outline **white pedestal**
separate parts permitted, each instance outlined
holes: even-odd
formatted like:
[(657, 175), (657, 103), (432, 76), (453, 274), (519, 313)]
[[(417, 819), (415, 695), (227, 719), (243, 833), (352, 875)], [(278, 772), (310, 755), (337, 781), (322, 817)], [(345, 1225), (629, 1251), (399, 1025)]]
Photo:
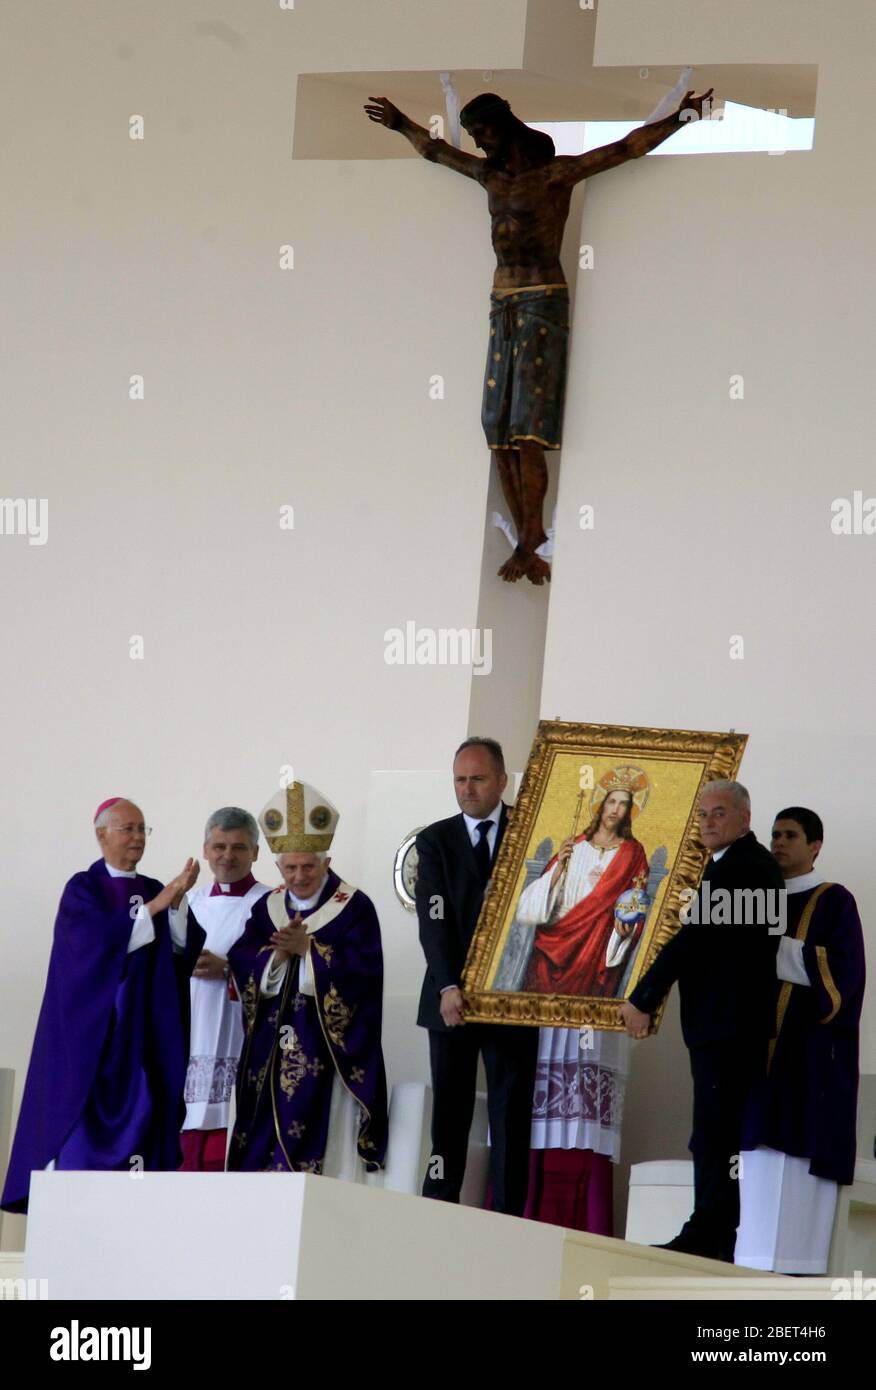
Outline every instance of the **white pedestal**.
[[(668, 1289), (706, 1287), (713, 1297), (781, 1296), (800, 1281), (767, 1278), (729, 1265), (399, 1193), (302, 1174), (158, 1173), (134, 1178), (124, 1173), (35, 1173), (24, 1268), (13, 1271), (29, 1280), (27, 1297), (84, 1300), (540, 1300), (676, 1296)], [(830, 1288), (827, 1280), (817, 1281), (820, 1297)]]
[(49, 1299), (557, 1299), (560, 1295), (564, 1230), (514, 1218), (304, 1174), (148, 1173), (136, 1178), (124, 1173), (38, 1173), (33, 1176), (24, 1273), (33, 1279), (47, 1279)]

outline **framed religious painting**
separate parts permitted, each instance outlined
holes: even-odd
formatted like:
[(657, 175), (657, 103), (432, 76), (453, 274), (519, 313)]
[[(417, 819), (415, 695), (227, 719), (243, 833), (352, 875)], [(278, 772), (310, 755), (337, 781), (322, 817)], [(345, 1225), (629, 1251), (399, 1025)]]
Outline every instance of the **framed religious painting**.
[(473, 1021), (622, 1030), (618, 1007), (680, 924), (682, 910), (699, 883), (708, 854), (699, 838), (696, 811), (699, 794), (706, 782), (736, 776), (747, 740), (747, 735), (541, 721), (520, 790), (499, 850), (464, 970), (465, 1017)]

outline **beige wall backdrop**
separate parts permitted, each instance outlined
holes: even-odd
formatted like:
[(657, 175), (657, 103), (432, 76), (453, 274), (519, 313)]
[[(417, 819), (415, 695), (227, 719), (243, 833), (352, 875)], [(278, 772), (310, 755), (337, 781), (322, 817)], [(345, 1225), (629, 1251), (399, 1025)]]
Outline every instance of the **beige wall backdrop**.
[[(283, 764), (322, 788), (342, 809), (335, 865), (383, 901), (389, 864), (364, 852), (387, 838), (375, 829), (372, 774), (444, 769), (472, 714), (522, 748), (522, 720), (497, 642), (518, 653), (534, 724), (542, 610), (522, 594), (521, 625), (481, 587), (489, 472), (478, 416), (492, 259), (482, 190), (414, 159), (291, 160), (298, 72), (469, 70), (475, 87), (499, 86), (522, 61), (527, 19), (578, 7), (519, 1), (299, 0), (293, 11), (236, 0), (78, 3), (8, 0), (0, 17), (4, 288), (3, 496), (48, 498), (48, 543), (0, 536), (4, 615), (0, 1062), (24, 1076), (62, 883), (96, 856), (89, 821), (97, 801), (119, 792), (139, 799), (154, 830), (143, 869), (167, 877), (199, 846), (204, 815), (226, 801), (258, 809), (274, 790)], [(872, 486), (873, 183), (865, 174), (874, 18), (868, 1), (760, 0), (757, 5), (601, 0), (596, 55), (603, 64), (819, 63), (817, 148), (808, 154), (643, 160), (587, 186), (581, 239), (595, 246), (595, 270), (579, 272), (541, 708), (546, 717), (748, 731), (745, 768), (762, 837), (777, 805), (796, 799), (819, 807), (829, 824), (824, 869), (852, 887), (871, 922), (876, 906), (869, 850), (873, 753), (869, 600), (876, 538), (830, 534), (831, 500)], [(493, 637), (498, 694), (492, 702), (466, 667), (387, 666), (383, 638), (388, 627), (472, 627), (480, 614), (504, 616)], [(395, 992), (414, 993), (419, 964), (399, 917), (386, 937)], [(876, 1045), (871, 1014), (863, 1059), (873, 1069)], [(128, 399), (133, 373), (145, 377), (145, 400)], [(744, 375), (744, 401), (729, 400), (729, 378)], [(577, 525), (583, 504), (597, 509), (593, 532)], [(131, 116), (144, 116), (145, 140), (128, 139)], [(674, 1086), (651, 1053), (652, 1085)], [(744, 661), (729, 660), (731, 635), (744, 637)], [(420, 796), (400, 786), (404, 805), (423, 815)], [(278, 268), (282, 246), (294, 247), (294, 270)], [(281, 507), (294, 507), (294, 530), (280, 529)], [(433, 376), (444, 377), (444, 399), (429, 398)]]
[[(48, 543), (31, 547), (24, 536), (0, 536), (6, 655), (1, 733), (3, 769), (0, 1058), (23, 1077), (42, 990), (55, 909), (64, 880), (96, 857), (90, 817), (100, 799), (119, 792), (139, 799), (154, 830), (142, 867), (159, 877), (177, 872), (187, 854), (199, 852), (205, 814), (230, 801), (257, 810), (275, 790), (283, 763), (324, 790), (343, 811), (334, 849), (336, 867), (371, 891), (393, 866), (362, 862), (368, 779), (373, 769), (442, 768), (466, 731), (472, 674), (468, 667), (387, 666), (383, 633), (392, 626), (471, 627), (476, 623), (488, 467), (478, 416), (492, 257), (479, 188), (418, 161), (291, 162), (297, 63), (322, 67), (332, 45), (349, 66), (365, 59), (343, 48), (347, 5), (285, 13), (238, 3), (137, 6), (112, 2), (59, 11), (49, 3), (4, 7), (3, 141), (5, 334), (3, 495), (48, 498)], [(425, 67), (433, 35), (426, 21), (417, 39), (387, 25), (388, 59)], [(129, 400), (130, 374), (144, 374), (145, 400)], [(128, 139), (130, 115), (144, 115), (145, 140)], [(322, 47), (307, 59), (298, 40), (317, 31)], [(430, 377), (445, 376), (445, 399), (430, 399)], [(280, 247), (294, 247), (294, 270), (279, 269)], [(280, 529), (282, 506), (294, 507), (294, 530)], [(143, 660), (129, 658), (131, 636), (143, 637)]]
[[(579, 273), (559, 495), (557, 552), (548, 624), (541, 714), (599, 722), (742, 731), (751, 735), (740, 773), (753, 797), (753, 829), (767, 841), (774, 812), (791, 803), (815, 807), (827, 825), (820, 869), (855, 892), (871, 947), (876, 938), (876, 886), (870, 849), (874, 766), (872, 611), (876, 572), (876, 535), (835, 535), (831, 529), (833, 499), (874, 495), (872, 349), (876, 280), (870, 262), (876, 207), (876, 187), (864, 174), (855, 132), (864, 130), (876, 15), (868, 4), (706, 4), (675, 0), (656, 9), (644, 0), (601, 6), (595, 54), (599, 62), (820, 62), (814, 148), (811, 152), (646, 159), (592, 180), (586, 187), (582, 240), (594, 246), (595, 270)], [(862, 1041), (862, 1068), (876, 1071), (876, 1019), (869, 1003)], [(582, 505), (595, 507), (594, 530), (578, 527)], [(744, 399), (730, 399), (731, 377), (743, 377)], [(743, 659), (730, 659), (733, 637), (744, 639)]]

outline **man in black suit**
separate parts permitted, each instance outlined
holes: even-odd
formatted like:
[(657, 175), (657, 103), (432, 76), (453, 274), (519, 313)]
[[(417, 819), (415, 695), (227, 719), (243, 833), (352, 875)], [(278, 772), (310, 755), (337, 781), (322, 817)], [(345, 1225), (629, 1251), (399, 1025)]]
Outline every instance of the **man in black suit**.
[(419, 833), (416, 899), (420, 937), (427, 963), (417, 1022), (429, 1031), (433, 1097), (432, 1149), (423, 1186), (423, 1196), (458, 1203), (465, 1170), (469, 1132), (475, 1103), (478, 1054), (482, 1053), (487, 1080), (493, 1210), (522, 1216), (527, 1194), (530, 1132), (538, 1033), (536, 1028), (465, 1023), (460, 985), (466, 956), (476, 925), (486, 884), (507, 824), (508, 808), (501, 800), (507, 781), (501, 745), (489, 738), (467, 739), (456, 752), (453, 767), (454, 787), (461, 814), (434, 823)]
[(663, 948), (622, 1007), (621, 1015), (632, 1037), (647, 1037), (652, 1015), (675, 980), (679, 986), (682, 1032), (689, 1051), (693, 1083), (693, 1131), (689, 1146), (694, 1156), (695, 1209), (679, 1234), (664, 1247), (732, 1262), (739, 1219), (739, 1173), (743, 1110), (754, 1086), (766, 1068), (769, 1039), (774, 1035), (776, 950), (785, 922), (784, 882), (774, 858), (750, 830), (750, 798), (740, 783), (721, 780), (710, 783), (701, 795), (698, 811), (701, 839), (711, 853), (699, 890), (685, 910), (681, 929)]

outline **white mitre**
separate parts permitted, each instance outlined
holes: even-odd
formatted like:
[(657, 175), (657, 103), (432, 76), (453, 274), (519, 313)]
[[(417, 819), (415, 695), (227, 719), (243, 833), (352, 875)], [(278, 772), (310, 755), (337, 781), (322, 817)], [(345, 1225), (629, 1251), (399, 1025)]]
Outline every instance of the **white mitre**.
[(264, 807), (257, 817), (271, 851), (276, 855), (296, 852), (305, 853), (326, 852), (330, 849), (340, 813), (325, 796), (311, 785), (295, 781), (288, 786), (278, 791)]

